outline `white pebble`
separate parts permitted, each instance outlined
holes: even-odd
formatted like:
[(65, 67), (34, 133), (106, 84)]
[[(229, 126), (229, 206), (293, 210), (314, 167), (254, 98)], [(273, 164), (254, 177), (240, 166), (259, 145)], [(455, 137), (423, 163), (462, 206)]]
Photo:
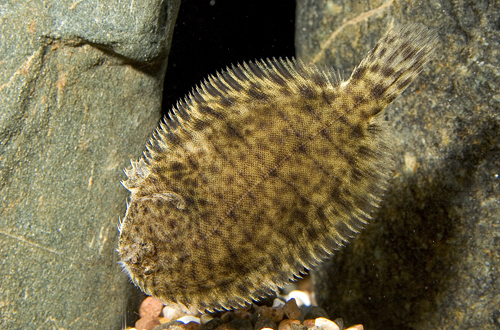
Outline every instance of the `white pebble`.
[(285, 301), (284, 303), (281, 299), (276, 298), (273, 300), (273, 304), (272, 306), (273, 308), (277, 307), (281, 307), (285, 305)]
[(187, 313), (185, 313), (179, 309), (169, 306), (165, 306), (162, 311), (163, 317), (167, 319), (168, 321), (175, 320), (180, 317), (186, 314)]
[(300, 307), (303, 306), (311, 306), (311, 300), (309, 296), (306, 292), (298, 290), (294, 290), (289, 293), (287, 299), (288, 300), (295, 298), (298, 306)]
[(315, 326), (322, 328), (324, 330), (340, 330), (340, 329), (336, 323), (328, 319), (320, 317), (315, 319)]
[(187, 324), (191, 322), (194, 322), (200, 324), (200, 318), (191, 315), (187, 315), (177, 319), (178, 322), (183, 322), (181, 323)]

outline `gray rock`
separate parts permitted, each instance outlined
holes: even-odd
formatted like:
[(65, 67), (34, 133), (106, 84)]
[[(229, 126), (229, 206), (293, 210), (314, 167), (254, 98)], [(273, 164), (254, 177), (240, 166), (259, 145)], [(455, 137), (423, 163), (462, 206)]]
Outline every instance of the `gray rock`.
[(201, 330), (213, 330), (217, 328), (219, 326), (225, 323), (224, 322), (222, 319), (218, 318), (215, 318), (206, 323), (201, 326)]
[(303, 60), (336, 66), (347, 76), (367, 52), (391, 26), (407, 22), (420, 22), (439, 31), (441, 41), (437, 48), (435, 57), (408, 90), (387, 109), (386, 114), (395, 142), (396, 169), (391, 187), (375, 220), (361, 235), (314, 274), (318, 302), (333, 316), (345, 318), (347, 324), (360, 323), (371, 329), (498, 329), (500, 290), (498, 283), (500, 264), (500, 137), (500, 93), (499, 2), (432, 0), (413, 2), (396, 1), (299, 0), (296, 36), (297, 53)]
[(254, 328), (256, 330), (260, 330), (264, 328), (270, 328), (276, 330), (278, 330), (278, 326), (275, 322), (264, 316), (260, 316), (255, 323)]
[(238, 330), (252, 330), (253, 328), (253, 327), (250, 321), (247, 319), (236, 318), (229, 322), (231, 326), (232, 326)]
[(2, 67), (0, 75), (0, 251), (2, 286), (0, 293), (0, 329), (49, 329), (56, 328), (79, 329), (119, 329), (124, 322), (126, 305), (131, 288), (127, 276), (121, 271), (116, 253), (118, 217), (124, 214), (127, 191), (118, 184), (125, 177), (122, 172), (129, 159), (138, 157), (160, 117), (162, 84), (173, 27), (180, 1), (127, 1), (74, 1), (35, 1), (3, 0), (0, 4), (0, 17), (2, 22), (0, 56)]
[(322, 317), (323, 318), (329, 318), (329, 316), (326, 311), (322, 308), (317, 306), (312, 306), (307, 312), (304, 317), (304, 319), (314, 319)]

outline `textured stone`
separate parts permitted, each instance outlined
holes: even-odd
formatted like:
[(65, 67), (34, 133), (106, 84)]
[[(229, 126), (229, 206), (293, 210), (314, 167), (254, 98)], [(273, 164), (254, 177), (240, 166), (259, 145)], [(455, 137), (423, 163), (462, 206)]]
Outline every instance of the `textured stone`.
[(264, 328), (270, 328), (274, 330), (278, 330), (278, 328), (277, 324), (268, 318), (263, 316), (261, 317), (259, 317), (254, 326), (254, 330), (260, 330)]
[(160, 322), (158, 318), (150, 316), (146, 316), (139, 319), (135, 324), (135, 328), (138, 330), (153, 330), (156, 326), (160, 325)]
[(161, 313), (163, 308), (163, 304), (158, 300), (152, 297), (147, 297), (141, 304), (140, 308), (139, 309), (139, 314), (140, 318), (149, 316), (154, 317), (158, 317)]
[(307, 330), (307, 327), (306, 326), (302, 324), (298, 324), (292, 323), (291, 326), (291, 330)]
[(500, 293), (498, 282), (500, 263), (500, 177), (499, 118), (500, 59), (499, 2), (471, 1), (364, 1), (299, 0), (296, 33), (297, 55), (304, 60), (336, 66), (342, 72), (350, 72), (365, 53), (391, 26), (412, 21), (423, 23), (439, 32), (440, 38), (436, 56), (406, 92), (387, 109), (386, 118), (391, 128), (396, 147), (396, 169), (392, 183), (376, 219), (355, 241), (314, 274), (317, 301), (332, 315), (343, 317), (349, 324), (360, 322), (370, 329), (499, 329), (494, 315), (499, 315)]
[(238, 330), (252, 330), (253, 328), (252, 324), (251, 323), (248, 319), (244, 319), (236, 318), (230, 322), (231, 325)]
[(315, 321), (315, 326), (319, 327), (320, 329), (327, 330), (340, 330), (340, 327), (334, 322), (326, 318), (317, 318)]
[(318, 306), (312, 306), (307, 312), (304, 317), (306, 319), (315, 319), (320, 317), (327, 318), (328, 318), (328, 313), (322, 308)]
[(283, 319), (284, 313), (283, 307), (275, 307), (261, 306), (259, 309), (259, 314), (263, 316), (268, 318), (274, 322), (278, 323)]
[(206, 323), (201, 326), (201, 330), (213, 330), (224, 323), (225, 322), (221, 319), (219, 318), (215, 318), (210, 321)]
[(300, 324), (300, 321), (295, 319), (285, 319), (281, 321), (278, 326), (278, 330), (291, 330), (292, 323), (293, 324)]
[[(103, 329), (118, 329), (123, 323), (126, 303), (131, 291), (129, 281), (118, 265), (115, 251), (118, 234), (116, 226), (125, 209), (126, 191), (119, 184), (128, 159), (137, 157), (159, 119), (163, 77), (166, 65), (166, 56), (179, 1), (143, 1), (134, 5), (120, 1), (43, 1), (3, 0), (0, 5), (1, 32), (0, 39), (0, 94), (0, 250), (2, 287), (0, 294), (1, 317), (0, 329)], [(155, 62), (138, 62), (147, 59)]]
[(285, 307), (284, 305), (283, 310), (286, 316), (290, 319), (298, 319), (300, 316), (301, 312), (297, 304), (295, 299), (290, 299), (290, 300), (286, 302)]

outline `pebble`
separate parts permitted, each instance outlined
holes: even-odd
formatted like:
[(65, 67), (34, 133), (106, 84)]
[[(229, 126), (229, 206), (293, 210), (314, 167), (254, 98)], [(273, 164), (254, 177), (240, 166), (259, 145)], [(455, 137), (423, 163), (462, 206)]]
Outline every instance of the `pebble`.
[(311, 299), (308, 293), (304, 292), (305, 291), (293, 290), (295, 291), (291, 291), (287, 296), (288, 299), (296, 299), (298, 307), (299, 306), (311, 306)]
[(278, 328), (278, 330), (291, 330), (292, 324), (300, 324), (300, 321), (295, 319), (284, 319), (279, 323)]
[(335, 322), (341, 330), (345, 328), (344, 323), (342, 318), (337, 318), (334, 320), (332, 321)]
[(196, 322), (192, 321), (187, 323), (186, 323), (180, 326), (184, 329), (182, 330), (198, 330), (200, 329), (200, 325), (199, 322)]
[(183, 322), (181, 323), (187, 324), (191, 322), (194, 322), (200, 324), (200, 318), (196, 317), (192, 315), (186, 315), (177, 319), (178, 322)]
[(315, 325), (315, 319), (306, 319), (303, 321), (303, 325), (308, 329), (310, 329), (314, 327)]
[(328, 318), (328, 315), (325, 310), (317, 306), (312, 306), (306, 314), (305, 317), (305, 319), (314, 319), (322, 317), (324, 318)]
[(276, 323), (267, 317), (265, 316), (260, 316), (255, 323), (254, 330), (260, 330), (264, 328), (270, 328), (274, 330), (278, 330), (278, 327)]
[(302, 324), (298, 324), (298, 325), (294, 323), (292, 323), (291, 326), (291, 330), (307, 330), (307, 327)]
[(238, 330), (232, 325), (230, 324), (232, 323), (225, 323), (221, 325), (216, 328), (216, 330)]
[(334, 322), (326, 318), (321, 317), (315, 319), (315, 326), (316, 326), (324, 330), (341, 330), (338, 325)]
[(215, 329), (224, 323), (224, 321), (220, 318), (215, 318), (210, 321), (202, 325), (201, 330), (213, 330)]
[(152, 297), (147, 297), (141, 304), (139, 310), (139, 315), (142, 319), (146, 317), (151, 316), (152, 318), (157, 317), (161, 314), (163, 307), (163, 303), (160, 301)]
[(355, 325), (350, 327), (344, 330), (364, 330), (364, 329), (363, 325), (359, 324), (357, 325)]
[(234, 318), (230, 323), (235, 329), (240, 330), (253, 330), (253, 327), (251, 323), (248, 319)]
[(214, 319), (212, 315), (208, 314), (202, 314), (200, 318), (200, 323), (203, 325)]
[(185, 315), (185, 312), (181, 311), (180, 309), (169, 306), (165, 306), (162, 311), (162, 313), (163, 317), (167, 319), (169, 321), (177, 320), (179, 318)]
[(281, 321), (283, 319), (284, 313), (283, 307), (273, 307), (261, 306), (259, 309), (259, 315), (264, 316), (277, 323)]
[(163, 323), (160, 325), (159, 325), (152, 329), (155, 330), (183, 330), (182, 325), (183, 327), (183, 324), (179, 322), (175, 321), (171, 321), (169, 322)]
[(251, 311), (252, 306), (248, 306), (250, 307), (241, 308), (234, 311), (235, 316), (236, 316), (243, 319), (249, 319), (252, 314)]
[(153, 330), (154, 327), (161, 324), (158, 318), (151, 316), (147, 316), (145, 317), (141, 317), (135, 324), (135, 328), (138, 330)]
[(229, 322), (233, 320), (236, 316), (234, 312), (233, 311), (229, 311), (222, 314), (221, 319), (225, 322)]
[(283, 310), (286, 316), (290, 319), (298, 319), (300, 316), (301, 312), (294, 298), (293, 298), (286, 302), (286, 303), (283, 308)]
[(281, 299), (277, 298), (273, 300), (272, 308), (273, 306), (273, 308), (277, 307), (281, 307), (285, 305), (285, 301), (284, 303)]

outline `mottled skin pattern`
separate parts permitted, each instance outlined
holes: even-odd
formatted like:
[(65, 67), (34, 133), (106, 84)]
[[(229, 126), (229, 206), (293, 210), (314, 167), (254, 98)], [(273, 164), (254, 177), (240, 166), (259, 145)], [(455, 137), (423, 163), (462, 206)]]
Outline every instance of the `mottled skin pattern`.
[(411, 25), (391, 32), (376, 45), (345, 83), (332, 72), (295, 61), (269, 60), (235, 66), (206, 80), (175, 107), (170, 119), (166, 119), (153, 135), (144, 157), (125, 171), (129, 179), (122, 184), (132, 193), (127, 211), (120, 228), (119, 251), (124, 267), (135, 284), (145, 292), (169, 304), (178, 304), (193, 310), (217, 310), (234, 308), (271, 293), (331, 255), (365, 226), (380, 202), (391, 174), (391, 152), (381, 116), (382, 110), (398, 96), (418, 74), (428, 59), (436, 41), (436, 35), (421, 25)]

